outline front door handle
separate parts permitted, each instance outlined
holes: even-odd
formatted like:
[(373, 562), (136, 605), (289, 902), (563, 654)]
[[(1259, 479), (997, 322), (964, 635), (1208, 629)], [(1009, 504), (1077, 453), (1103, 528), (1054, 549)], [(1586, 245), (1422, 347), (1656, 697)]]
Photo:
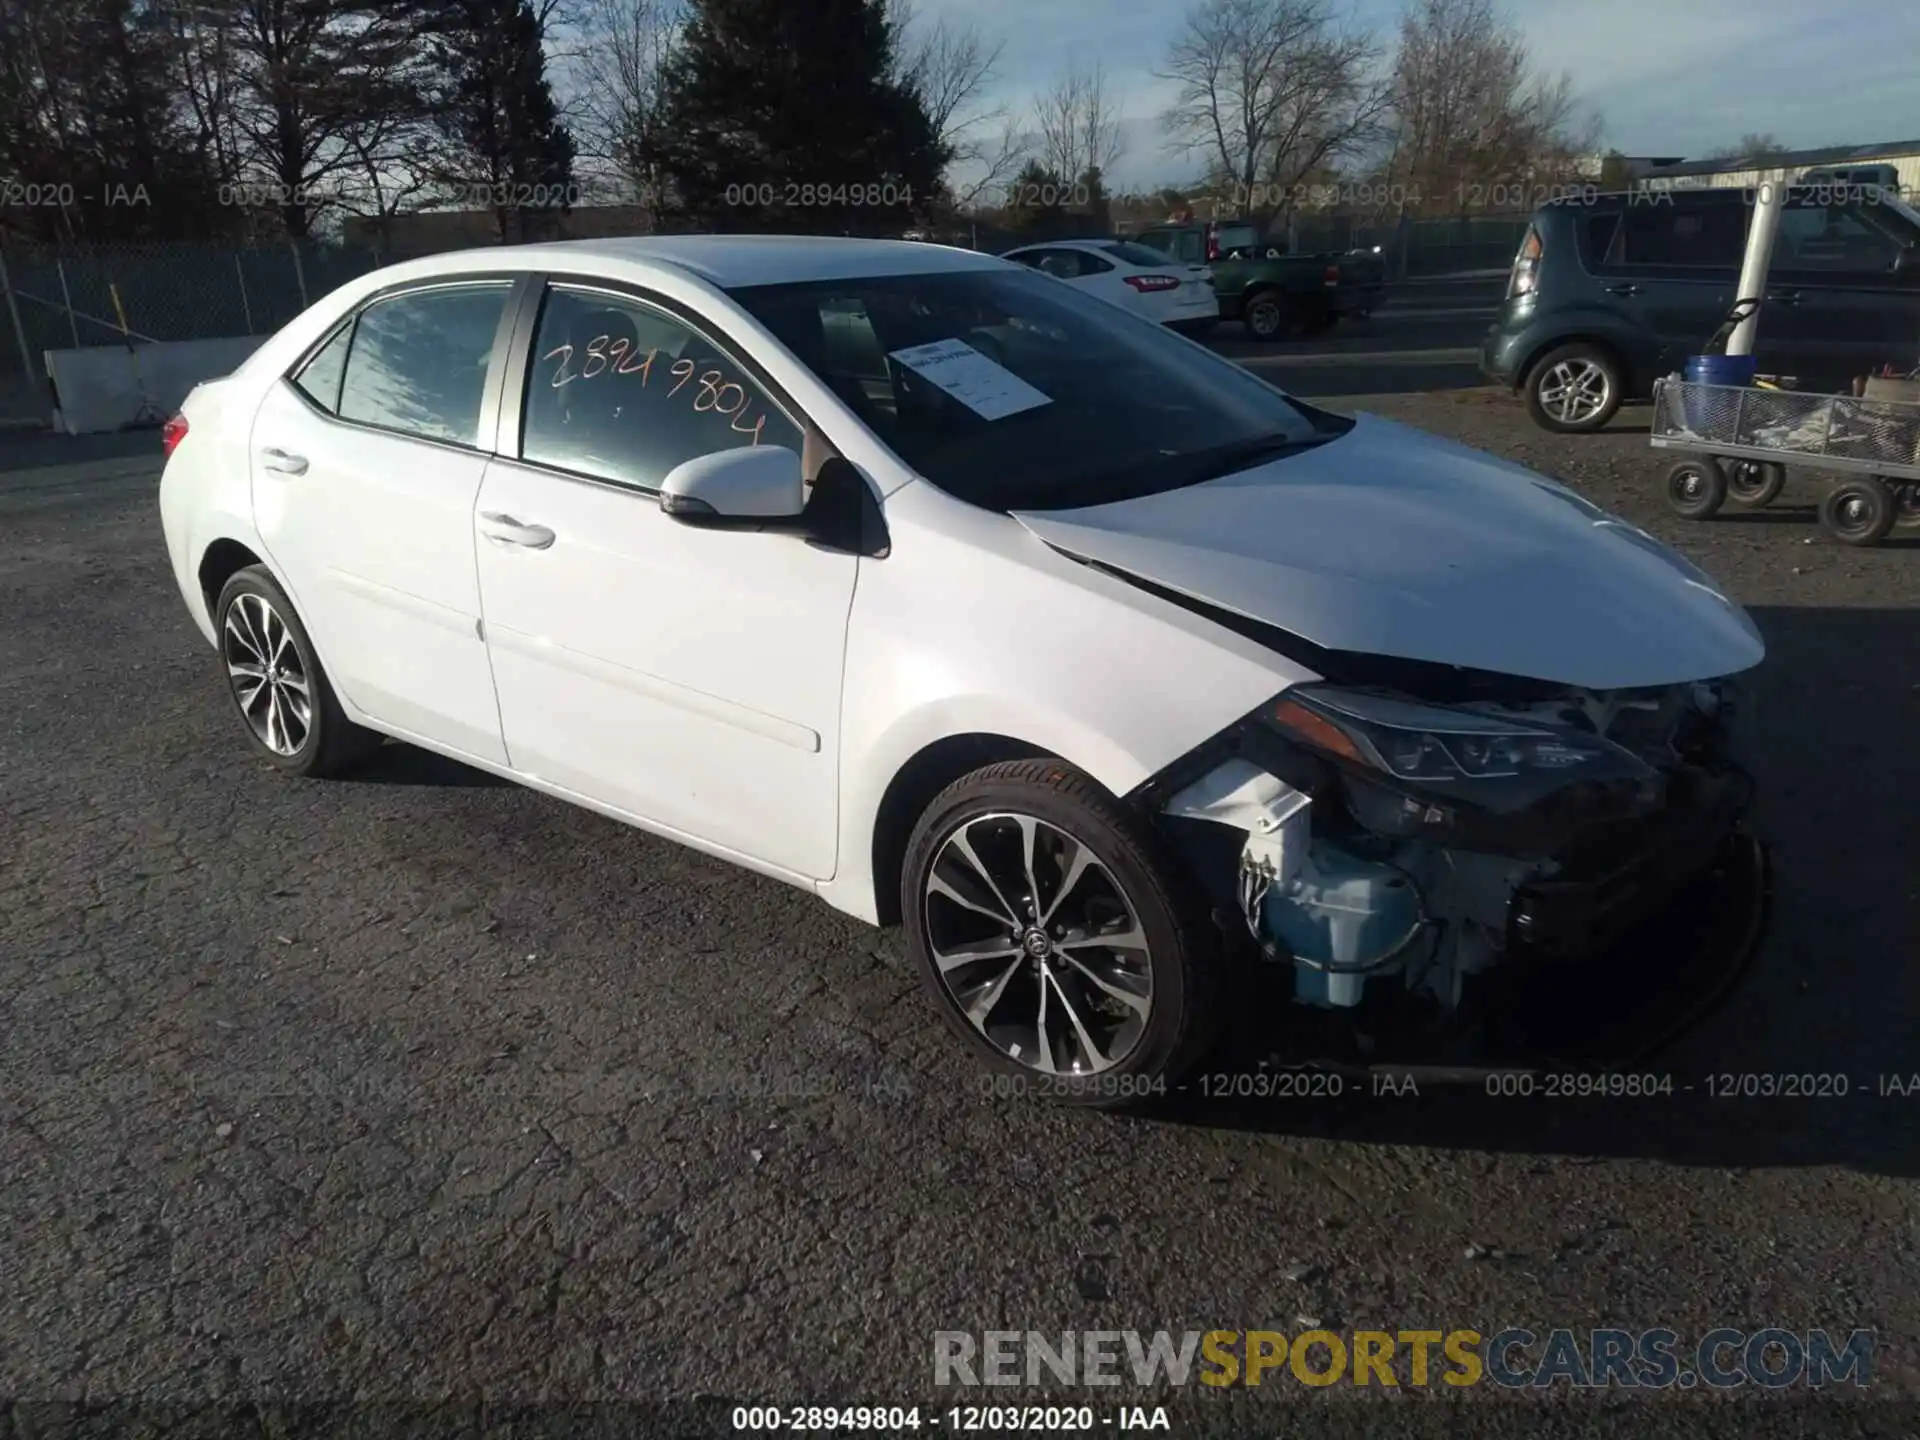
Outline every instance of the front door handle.
[(305, 456), (296, 455), (278, 448), (266, 448), (261, 453), (261, 460), (263, 468), (270, 471), (292, 475), (302, 475), (307, 471), (309, 463)]
[(1608, 293), (1625, 297), (1637, 296), (1643, 293), (1643, 287), (1630, 283), (1606, 286)]
[(1794, 306), (1801, 302), (1802, 294), (1798, 290), (1770, 291), (1765, 297), (1765, 302), (1783, 306)]
[(535, 524), (526, 524), (507, 514), (483, 512), (479, 517), (481, 531), (491, 541), (496, 544), (543, 550), (550, 547), (555, 541), (555, 532), (550, 528)]

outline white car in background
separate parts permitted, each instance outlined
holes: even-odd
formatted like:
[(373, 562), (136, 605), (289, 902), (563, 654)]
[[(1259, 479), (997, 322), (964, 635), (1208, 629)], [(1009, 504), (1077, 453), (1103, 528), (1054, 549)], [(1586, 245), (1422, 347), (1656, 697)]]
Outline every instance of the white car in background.
[(938, 245), (795, 237), (664, 237), (501, 247), (415, 260), (348, 282), (267, 340), (233, 375), (197, 386), (167, 428), (159, 514), (174, 575), (249, 747), (292, 775), (338, 773), (393, 736), (804, 888), (863, 921), (901, 924), (937, 1007), (965, 1044), (1034, 1093), (1099, 1105), (1165, 1093), (1236, 1012), (1276, 1028), (1304, 1015), (1380, 1058), (1384, 1035), (1481, 1034), (1511, 996), (1502, 976), (1540, 976), (1554, 1007), (1583, 1016), (1661, 990), (1631, 971), (1653, 925), (1691, 956), (1750, 953), (1764, 876), (1739, 823), (1749, 784), (1726, 754), (1727, 677), (1759, 662), (1764, 645), (1745, 613), (1670, 549), (1527, 469), (1381, 418), (1338, 416), (1287, 396), (1230, 362), (1014, 263)]
[(1020, 247), (1004, 252), (1002, 257), (1042, 271), (1152, 321), (1197, 338), (1209, 334), (1219, 321), (1220, 311), (1209, 269), (1205, 265), (1176, 260), (1146, 245), (1119, 239), (1091, 239), (1051, 242)]

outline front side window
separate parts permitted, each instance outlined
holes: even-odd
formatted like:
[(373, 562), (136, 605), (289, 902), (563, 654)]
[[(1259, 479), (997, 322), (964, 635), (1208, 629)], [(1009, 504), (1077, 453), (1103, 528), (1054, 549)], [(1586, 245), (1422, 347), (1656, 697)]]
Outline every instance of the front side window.
[[(526, 388), (522, 456), (525, 460), (650, 490), (658, 489), (668, 472), (685, 461), (724, 450), (767, 443), (802, 452), (801, 431), (737, 363), (685, 323), (638, 300), (584, 288), (554, 286), (544, 301)], [(848, 328), (845, 315), (835, 317), (836, 330)]]
[[(992, 510), (1062, 509), (1171, 490), (1257, 463), (1251, 456), (1324, 437), (1345, 425), (1297, 403), (1227, 360), (1214, 358), (1094, 297), (1009, 264), (977, 270), (740, 288), (732, 294), (820, 376), (905, 463), (950, 494)], [(827, 333), (843, 326), (846, 333), (835, 344)]]
[(478, 443), (478, 425), (494, 341), (510, 288), (506, 281), (416, 290), (373, 302), (358, 315), (346, 361), (337, 413), (344, 419), (374, 425), (412, 436), (472, 446)]
[(1781, 213), (1776, 264), (1788, 268), (1883, 274), (1891, 270), (1901, 247), (1888, 233), (1865, 222), (1858, 213), (1839, 206), (1793, 206)]

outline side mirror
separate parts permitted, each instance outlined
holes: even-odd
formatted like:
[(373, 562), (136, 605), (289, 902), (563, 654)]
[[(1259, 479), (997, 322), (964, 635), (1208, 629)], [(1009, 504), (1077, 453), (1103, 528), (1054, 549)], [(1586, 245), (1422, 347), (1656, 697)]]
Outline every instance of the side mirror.
[(801, 456), (785, 447), (767, 445), (730, 449), (696, 457), (673, 468), (662, 481), (660, 509), (677, 521), (702, 528), (760, 530), (794, 530), (800, 528), (807, 501)]

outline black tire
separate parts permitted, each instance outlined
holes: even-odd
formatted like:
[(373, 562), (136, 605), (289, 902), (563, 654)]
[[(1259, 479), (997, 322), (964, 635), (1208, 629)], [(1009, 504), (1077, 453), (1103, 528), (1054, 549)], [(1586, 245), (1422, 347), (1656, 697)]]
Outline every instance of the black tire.
[(1255, 340), (1267, 343), (1278, 341), (1293, 333), (1299, 325), (1298, 309), (1281, 290), (1267, 289), (1257, 291), (1246, 297), (1243, 318), (1249, 334)]
[(1727, 498), (1728, 480), (1720, 464), (1709, 456), (1680, 461), (1670, 468), (1665, 478), (1665, 495), (1668, 506), (1677, 514), (1691, 520), (1707, 520), (1719, 510)]
[(1778, 498), (1787, 479), (1784, 464), (1723, 457), (1718, 462), (1726, 477), (1728, 501), (1743, 508), (1755, 509), (1764, 507)]
[(1835, 484), (1822, 501), (1819, 512), (1820, 523), (1835, 538), (1848, 545), (1865, 547), (1875, 545), (1885, 538), (1895, 522), (1897, 509), (1892, 492), (1884, 481), (1874, 476), (1862, 476)]
[[(222, 677), (255, 752), (282, 771), (302, 776), (321, 777), (340, 773), (379, 746), (382, 737), (348, 721), (292, 602), (264, 566), (254, 565), (237, 571), (222, 588), (213, 613), (219, 638)], [(261, 735), (257, 720), (262, 713), (258, 697), (250, 708), (242, 699), (251, 676), (237, 676), (230, 667), (234, 655), (250, 666), (255, 645), (266, 645), (283, 665), (289, 649), (297, 663), (300, 680), (252, 691), (256, 698), (264, 693), (270, 707), (284, 694), (293, 704), (296, 683), (305, 683), (308, 715), (297, 745), (288, 750), (277, 748)], [(285, 632), (284, 649), (264, 639), (257, 629), (262, 605)], [(289, 721), (282, 719), (277, 733), (288, 743), (294, 738)], [(243, 634), (254, 634), (251, 644)]]
[[(974, 771), (940, 792), (915, 824), (901, 878), (901, 913), (907, 938), (944, 1023), (1005, 1082), (992, 1080), (993, 1093), (1025, 1093), (1077, 1106), (1114, 1109), (1166, 1093), (1202, 1059), (1221, 1031), (1234, 958), (1222, 944), (1193, 883), (1153, 830), (1082, 771), (1059, 761), (1031, 760), (999, 763)], [(1080, 1075), (1048, 1072), (1010, 1054), (1025, 1045), (1022, 998), (1059, 995), (1056, 1005), (1068, 1005), (1067, 987), (1047, 980), (1047, 966), (990, 918), (977, 918), (930, 888), (937, 863), (953, 864), (947, 843), (965, 829), (970, 847), (990, 866), (998, 844), (1020, 844), (1018, 822), (993, 817), (1029, 817), (1054, 836), (1067, 836), (1095, 860), (1074, 886), (1048, 896), (1048, 885), (1062, 880), (1063, 856), (1038, 851), (1031, 866), (1043, 916), (1048, 903), (1085, 920), (1092, 934), (1110, 882), (1120, 904), (1145, 940), (1145, 958), (1127, 964), (1151, 977), (1146, 1018), (1125, 1022), (1128, 1007), (1099, 998), (1060, 953), (1051, 957), (1058, 973), (1080, 994), (1097, 1026), (1119, 1014), (1119, 1036), (1134, 1026), (1128, 1047), (1108, 1067)], [(937, 964), (934, 930), (966, 919), (989, 934), (966, 945), (1004, 943), (1006, 950), (950, 967), (957, 984), (989, 998), (980, 1026), (968, 1018)], [(1086, 1049), (1070, 1036), (1082, 1030), (1080, 1013), (1070, 1010), (1066, 1056), (1045, 1045), (1056, 1066)], [(985, 886), (967, 884), (997, 912), (1006, 908)], [(1083, 957), (1102, 947), (1083, 939), (1073, 943)], [(1022, 892), (1001, 897), (1018, 911), (1028, 897)], [(1015, 914), (1030, 938), (1036, 926)]]
[[(1535, 423), (1554, 433), (1589, 433), (1603, 428), (1618, 410), (1626, 383), (1624, 368), (1616, 355), (1603, 347), (1582, 341), (1556, 347), (1540, 357), (1528, 372), (1522, 384), (1528, 409)], [(1588, 374), (1598, 375), (1604, 381), (1604, 391), (1593, 408), (1568, 404), (1560, 397), (1566, 383), (1579, 378), (1584, 386)]]

